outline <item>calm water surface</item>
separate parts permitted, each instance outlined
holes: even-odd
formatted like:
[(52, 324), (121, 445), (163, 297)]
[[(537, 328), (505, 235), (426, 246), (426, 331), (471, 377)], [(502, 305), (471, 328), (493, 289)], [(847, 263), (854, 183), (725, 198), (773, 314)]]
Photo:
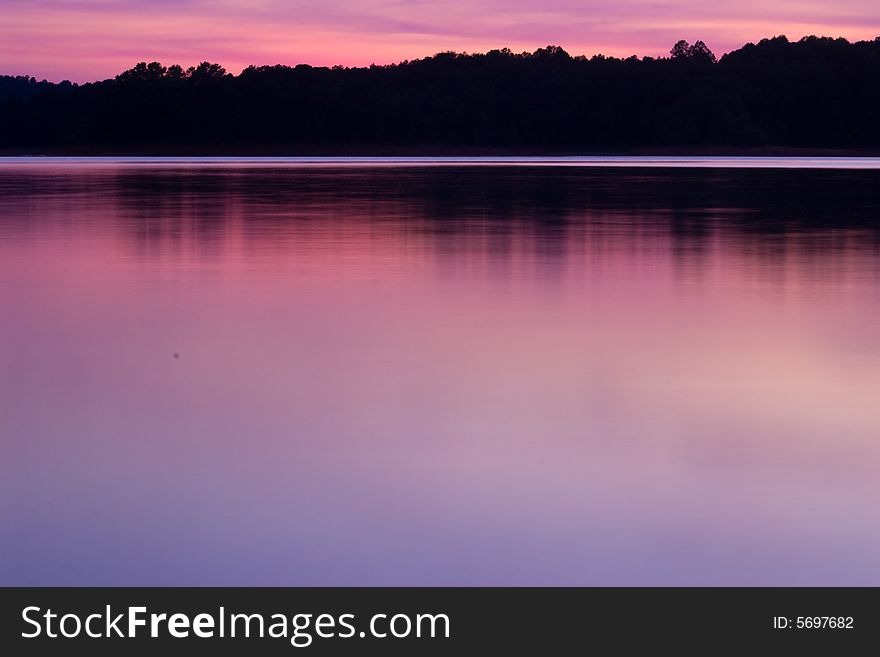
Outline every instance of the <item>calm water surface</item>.
[(841, 167), (754, 169), (567, 166), (425, 166), (425, 162), (361, 163), (6, 160), (0, 163), (0, 584), (443, 585), (880, 584), (880, 171)]

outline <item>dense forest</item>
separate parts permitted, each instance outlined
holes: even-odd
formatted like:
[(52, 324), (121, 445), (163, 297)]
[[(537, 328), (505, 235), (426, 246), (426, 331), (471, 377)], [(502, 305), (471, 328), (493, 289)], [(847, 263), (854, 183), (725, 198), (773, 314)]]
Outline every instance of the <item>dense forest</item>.
[(560, 152), (703, 147), (780, 147), (830, 149), (875, 149), (880, 146), (880, 39), (851, 43), (844, 39), (808, 37), (794, 43), (780, 36), (748, 45), (717, 59), (703, 43), (677, 42), (667, 58), (574, 57), (555, 45), (519, 55), (506, 49), (480, 54), (441, 53), (424, 59), (368, 68), (294, 66), (250, 66), (237, 76), (208, 61), (190, 69), (143, 62), (110, 80), (86, 84), (52, 83), (25, 76), (0, 76), (0, 148), (8, 152), (224, 152), (299, 152), (354, 149), (517, 149)]

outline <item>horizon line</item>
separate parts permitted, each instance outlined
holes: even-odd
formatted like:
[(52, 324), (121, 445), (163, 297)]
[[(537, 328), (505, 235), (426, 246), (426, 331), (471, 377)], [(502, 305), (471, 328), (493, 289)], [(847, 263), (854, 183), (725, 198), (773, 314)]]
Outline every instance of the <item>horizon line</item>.
[[(276, 67), (295, 68), (301, 66), (319, 69), (332, 69), (352, 70), (390, 67), (413, 63), (435, 58), (441, 55), (484, 56), (490, 53), (507, 51), (513, 56), (535, 55), (543, 50), (559, 48), (573, 59), (581, 59), (588, 60), (598, 58), (617, 60), (625, 60), (635, 58), (639, 60), (657, 60), (670, 59), (670, 51), (658, 56), (632, 54), (627, 56), (617, 55), (607, 55), (598, 52), (590, 54), (572, 54), (558, 44), (551, 43), (531, 51), (526, 50), (516, 51), (506, 46), (498, 47), (483, 51), (472, 51), (448, 49), (417, 57), (401, 59), (384, 63), (376, 63), (357, 65), (334, 64), (330, 65), (314, 64), (303, 62), (288, 64), (277, 62), (273, 64), (250, 64), (243, 66), (236, 74), (229, 70), (221, 63), (204, 59), (188, 67), (180, 67), (187, 72), (202, 63), (219, 64), (227, 74), (237, 77), (249, 68), (269, 68)], [(114, 80), (119, 75), (141, 64), (158, 63), (163, 66), (181, 66), (177, 63), (165, 64), (157, 59), (146, 58), (138, 60), (130, 67), (119, 72), (112, 76), (100, 79), (72, 80), (68, 78), (51, 80), (46, 77), (39, 78), (35, 75), (26, 73), (0, 73), (0, 77), (22, 77), (32, 79), (39, 83), (61, 84), (66, 83), (77, 85), (95, 84)], [(763, 42), (781, 38), (792, 44), (796, 44), (812, 38), (821, 40), (844, 41), (850, 44), (867, 43), (880, 40), (880, 35), (873, 38), (851, 40), (847, 37), (812, 34), (804, 36), (796, 40), (791, 40), (784, 34), (777, 34), (754, 41), (748, 41), (733, 49), (717, 54), (718, 61), (730, 54), (751, 45), (757, 45)], [(698, 39), (692, 43), (697, 43), (704, 40)]]

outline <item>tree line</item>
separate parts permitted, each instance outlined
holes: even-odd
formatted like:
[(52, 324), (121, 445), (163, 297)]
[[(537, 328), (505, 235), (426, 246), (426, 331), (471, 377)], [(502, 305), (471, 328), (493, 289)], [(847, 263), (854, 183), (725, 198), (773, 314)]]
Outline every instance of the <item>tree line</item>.
[(424, 59), (371, 67), (251, 66), (234, 76), (214, 62), (188, 68), (143, 62), (109, 80), (85, 84), (53, 83), (26, 76), (0, 76), (0, 147), (9, 150), (65, 149), (84, 152), (123, 150), (300, 150), (355, 147), (429, 148), (434, 147), (506, 148), (565, 151), (714, 146), (733, 147), (870, 148), (880, 146), (880, 38), (859, 42), (812, 36), (793, 42), (781, 36), (747, 45), (718, 59), (703, 42), (677, 42), (667, 58), (574, 57), (556, 45), (525, 54), (502, 49), (480, 54), (445, 52)]

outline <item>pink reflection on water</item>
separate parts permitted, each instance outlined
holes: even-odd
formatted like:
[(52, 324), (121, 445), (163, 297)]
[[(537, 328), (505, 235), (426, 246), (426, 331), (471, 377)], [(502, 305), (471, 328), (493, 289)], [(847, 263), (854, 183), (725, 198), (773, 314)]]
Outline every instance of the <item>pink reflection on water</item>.
[(878, 584), (880, 536), (874, 501), (878, 498), (880, 347), (880, 269), (875, 238), (857, 226), (769, 233), (745, 230), (732, 220), (737, 208), (703, 208), (695, 235), (673, 231), (679, 207), (605, 207), (574, 200), (536, 221), (534, 208), (511, 207), (498, 222), (496, 197), (460, 204), (427, 195), (390, 193), (386, 173), (291, 173), (259, 188), (247, 186), (257, 171), (223, 173), (189, 186), (176, 177), (162, 181), (74, 171), (35, 181), (33, 173), (2, 181), (19, 191), (0, 203), (0, 398), (0, 495), (0, 582), (7, 584)]

